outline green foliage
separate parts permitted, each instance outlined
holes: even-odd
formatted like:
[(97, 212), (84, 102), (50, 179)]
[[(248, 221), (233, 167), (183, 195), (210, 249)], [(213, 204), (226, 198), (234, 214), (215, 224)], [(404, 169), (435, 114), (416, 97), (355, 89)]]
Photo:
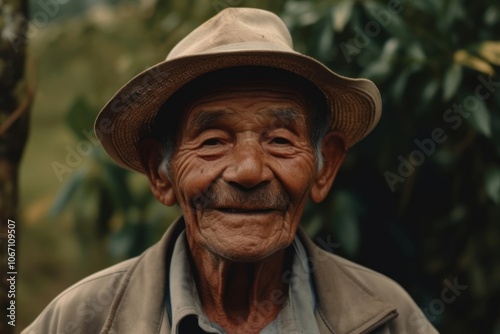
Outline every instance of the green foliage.
[[(299, 48), (320, 60), (343, 75), (368, 77), (377, 83), (384, 101), (384, 114), (378, 127), (366, 140), (352, 149), (330, 196), (334, 204), (339, 193), (345, 193), (358, 202), (356, 206), (343, 205), (345, 211), (352, 210), (351, 214), (332, 216), (333, 206), (321, 206), (317, 213), (325, 223), (322, 234), (332, 233), (341, 243), (339, 252), (382, 271), (395, 278), (410, 290), (424, 307), (439, 295), (439, 284), (425, 283), (424, 277), (434, 277), (436, 282), (455, 277), (470, 286), (467, 295), (446, 307), (446, 311), (429, 315), (444, 333), (492, 332), (500, 308), (492, 305), (500, 295), (499, 258), (488, 254), (500, 254), (498, 190), (498, 174), (500, 170), (499, 137), (500, 80), (498, 76), (499, 20), (500, 7), (492, 1), (468, 3), (457, 1), (399, 1), (400, 6), (391, 12), (388, 1), (367, 1), (351, 4), (341, 1), (331, 4), (324, 2), (288, 2), (284, 17), (291, 21), (292, 34), (300, 39)], [(410, 176), (397, 171), (402, 162), (399, 158), (414, 162)], [(358, 219), (359, 242), (351, 236), (352, 217), (357, 214), (362, 216)], [(384, 176), (388, 171), (402, 177), (392, 187)], [(436, 128), (442, 130), (445, 138), (442, 142), (430, 141)], [(385, 257), (396, 259), (402, 254), (399, 266), (385, 264)], [(314, 13), (311, 20), (303, 20), (305, 11)], [(415, 141), (427, 143), (427, 153)], [(462, 114), (456, 112), (455, 106), (461, 106)], [(422, 159), (418, 160), (415, 152), (420, 152)], [(339, 234), (339, 225), (345, 232)], [(325, 26), (332, 27), (326, 33)]]
[[(500, 60), (500, 6), (493, 0), (468, 2), (464, 0), (416, 1), (326, 1), (192, 1), (157, 1), (155, 9), (132, 15), (125, 10), (116, 12), (112, 21), (103, 26), (92, 19), (82, 20), (72, 31), (58, 32), (61, 46), (66, 43), (80, 65), (84, 58), (78, 58), (77, 49), (91, 64), (89, 72), (74, 67), (71, 71), (79, 73), (83, 87), (95, 87), (75, 94), (67, 115), (68, 125), (81, 140), (82, 129), (89, 129), (97, 111), (119, 86), (134, 74), (160, 60), (177, 41), (220, 8), (231, 5), (270, 8), (283, 18), (292, 32), (296, 49), (320, 60), (340, 74), (355, 77), (368, 77), (379, 86), (384, 103), (383, 116), (379, 125), (369, 137), (351, 149), (328, 199), (320, 205), (307, 207), (302, 224), (311, 235), (332, 235), (340, 244), (338, 252), (385, 273), (404, 285), (424, 309), (440, 295), (444, 280), (457, 278), (469, 287), (455, 302), (445, 305), (445, 312), (427, 313), (442, 333), (492, 333), (499, 330), (500, 265), (500, 151), (500, 79), (498, 75)], [(70, 212), (83, 245), (96, 233), (109, 242), (111, 254), (121, 257), (137, 254), (157, 238), (178, 212), (161, 207), (152, 197), (144, 180), (113, 165), (98, 147), (74, 172), (61, 191), (53, 209), (53, 215)], [(411, 164), (411, 172), (401, 173), (402, 160)], [(397, 177), (391, 182), (387, 176)]]
[(66, 122), (69, 127), (72, 131), (75, 136), (80, 140), (85, 140), (86, 138), (84, 134), (82, 133), (82, 129), (92, 129), (94, 123), (93, 114), (93, 109), (85, 98), (79, 95), (73, 102), (67, 113), (66, 118)]

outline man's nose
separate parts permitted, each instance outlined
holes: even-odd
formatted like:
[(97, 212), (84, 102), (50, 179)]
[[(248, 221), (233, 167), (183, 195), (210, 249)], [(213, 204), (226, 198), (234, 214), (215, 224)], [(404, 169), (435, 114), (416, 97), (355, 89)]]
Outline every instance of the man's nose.
[(251, 189), (260, 185), (268, 183), (272, 180), (272, 172), (266, 162), (266, 155), (265, 153), (258, 143), (245, 142), (247, 143), (239, 145), (233, 149), (232, 158), (230, 164), (224, 172), (223, 177), (225, 182), (242, 187), (247, 189)]

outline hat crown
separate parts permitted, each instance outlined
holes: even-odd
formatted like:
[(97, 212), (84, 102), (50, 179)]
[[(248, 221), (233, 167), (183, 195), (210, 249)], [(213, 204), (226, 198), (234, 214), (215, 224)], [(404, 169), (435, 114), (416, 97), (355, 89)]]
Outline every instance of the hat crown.
[(249, 45), (254, 44), (253, 48), (256, 50), (267, 49), (266, 45), (272, 45), (272, 49), (281, 49), (284, 51), (293, 51), (293, 44), (291, 36), (284, 22), (275, 14), (264, 10), (252, 8), (227, 8), (194, 30), (176, 45), (167, 56), (166, 60), (170, 60), (175, 58), (217, 52), (223, 49), (235, 51), (242, 50), (249, 51)]

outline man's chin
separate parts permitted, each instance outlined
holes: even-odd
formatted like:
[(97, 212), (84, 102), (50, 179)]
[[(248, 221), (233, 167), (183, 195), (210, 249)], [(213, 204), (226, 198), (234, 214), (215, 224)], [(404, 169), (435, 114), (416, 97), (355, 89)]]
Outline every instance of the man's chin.
[(277, 211), (265, 214), (255, 216), (246, 216), (238, 214), (222, 214), (218, 212), (214, 213), (210, 220), (203, 220), (199, 225), (198, 235), (193, 238), (198, 240), (198, 244), (216, 256), (232, 261), (239, 262), (252, 262), (259, 261), (271, 256), (276, 252), (289, 246), (293, 240), (289, 226), (281, 213)]

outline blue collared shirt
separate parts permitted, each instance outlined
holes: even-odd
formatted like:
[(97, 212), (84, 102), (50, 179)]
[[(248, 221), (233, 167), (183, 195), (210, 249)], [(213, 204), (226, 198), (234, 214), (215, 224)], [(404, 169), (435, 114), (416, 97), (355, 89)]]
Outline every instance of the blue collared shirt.
[[(179, 328), (189, 328), (189, 334), (204, 333), (211, 333), (224, 334), (225, 330), (217, 324), (210, 321), (203, 310), (189, 262), (188, 247), (184, 230), (176, 240), (170, 266), (170, 295), (166, 302), (173, 334), (182, 334)], [(282, 277), (289, 285), (288, 294), (279, 315), (260, 332), (264, 334), (295, 333), (319, 334), (314, 314), (316, 306), (316, 299), (309, 267), (307, 255), (303, 246), (296, 236), (292, 244), (294, 255), (292, 267), (289, 271), (284, 273)]]

